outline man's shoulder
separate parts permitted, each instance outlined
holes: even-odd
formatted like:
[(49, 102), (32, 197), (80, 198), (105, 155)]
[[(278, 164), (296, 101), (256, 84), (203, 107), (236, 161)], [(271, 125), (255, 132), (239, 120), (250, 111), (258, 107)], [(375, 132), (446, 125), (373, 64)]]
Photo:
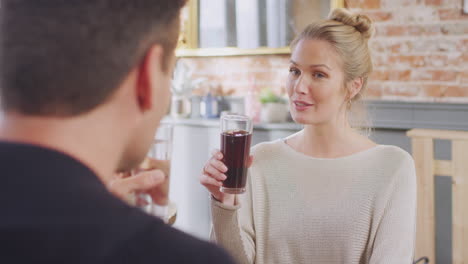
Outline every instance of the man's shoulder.
[(134, 232), (130, 237), (116, 246), (111, 255), (109, 263), (176, 263), (225, 263), (227, 264), (234, 263), (224, 250), (209, 242), (198, 239), (166, 225), (160, 221), (156, 220), (148, 223), (143, 227)]

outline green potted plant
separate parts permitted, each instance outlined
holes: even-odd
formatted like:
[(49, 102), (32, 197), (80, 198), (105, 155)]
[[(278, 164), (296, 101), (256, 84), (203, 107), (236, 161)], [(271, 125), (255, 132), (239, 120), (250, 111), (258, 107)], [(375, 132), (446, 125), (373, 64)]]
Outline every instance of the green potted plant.
[(277, 123), (286, 122), (287, 118), (288, 109), (287, 105), (287, 101), (282, 97), (276, 94), (270, 89), (262, 89), (260, 96), (260, 101), (262, 105), (261, 114), (261, 122), (268, 123)]

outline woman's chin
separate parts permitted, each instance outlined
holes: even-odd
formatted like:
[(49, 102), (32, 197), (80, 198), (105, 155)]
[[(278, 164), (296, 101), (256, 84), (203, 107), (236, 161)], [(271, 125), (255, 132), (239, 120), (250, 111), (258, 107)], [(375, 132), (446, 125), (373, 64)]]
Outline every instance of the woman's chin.
[(292, 114), (291, 116), (294, 122), (298, 124), (305, 125), (316, 125), (322, 123), (315, 120), (309, 116), (300, 114)]
[(294, 122), (298, 124), (305, 125), (310, 124), (310, 120), (308, 120), (308, 118), (301, 115), (292, 115), (292, 118)]

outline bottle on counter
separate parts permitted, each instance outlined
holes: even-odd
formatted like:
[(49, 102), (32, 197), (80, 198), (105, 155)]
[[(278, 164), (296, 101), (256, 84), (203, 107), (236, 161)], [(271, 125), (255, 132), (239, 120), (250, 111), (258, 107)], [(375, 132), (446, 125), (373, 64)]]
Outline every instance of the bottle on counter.
[(219, 116), (219, 102), (217, 98), (210, 92), (208, 92), (202, 99), (200, 103), (200, 113), (203, 118), (211, 119), (212, 118), (218, 118)]

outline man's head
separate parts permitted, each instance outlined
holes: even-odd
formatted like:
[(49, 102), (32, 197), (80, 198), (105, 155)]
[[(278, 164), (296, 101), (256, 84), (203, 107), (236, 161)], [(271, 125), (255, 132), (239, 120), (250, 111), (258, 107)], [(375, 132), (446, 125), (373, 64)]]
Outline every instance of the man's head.
[(129, 147), (122, 152), (121, 170), (134, 165), (144, 154), (158, 124), (168, 105), (169, 91), (169, 82), (174, 62), (174, 50), (177, 42), (179, 30), (179, 13), (186, 0), (3, 0), (0, 9), (1, 32), (0, 47), (0, 97), (2, 110), (7, 113), (16, 113), (27, 116), (69, 118), (85, 115), (112, 101), (122, 86), (127, 84), (134, 93), (129, 93), (128, 101), (134, 101), (141, 113), (141, 122), (135, 126), (128, 142)]

